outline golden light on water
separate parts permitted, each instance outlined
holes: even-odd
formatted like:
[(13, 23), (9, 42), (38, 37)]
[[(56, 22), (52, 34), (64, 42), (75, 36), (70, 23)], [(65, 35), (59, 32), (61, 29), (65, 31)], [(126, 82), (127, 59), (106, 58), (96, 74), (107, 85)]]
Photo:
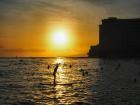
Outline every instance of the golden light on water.
[(57, 58), (55, 61), (55, 63), (62, 64), (64, 63), (64, 59), (62, 58)]
[(58, 72), (57, 75), (57, 82), (63, 84), (70, 82), (70, 81), (66, 79), (67, 77), (67, 75), (65, 73), (67, 72), (66, 69), (63, 68), (65, 60), (64, 58), (58, 57), (57, 59), (56, 57), (55, 64), (60, 64), (57, 72)]
[[(96, 83), (98, 72), (94, 72), (95, 69), (100, 67), (98, 67), (98, 62), (95, 62), (91, 63), (91, 59), (85, 62), (85, 59), (80, 61), (79, 63), (79, 59), (72, 59), (61, 57), (56, 57), (58, 58), (50, 59), (46, 59), (46, 62), (45, 61), (43, 66), (47, 69), (42, 68), (42, 65), (39, 65), (40, 69), (39, 70), (40, 73), (44, 73), (45, 74), (40, 76), (40, 77), (42, 81), (41, 82), (42, 84), (39, 83), (39, 86), (36, 91), (41, 95), (46, 96), (47, 94), (47, 97), (45, 101), (41, 97), (41, 101), (46, 102), (47, 105), (49, 102), (55, 104), (58, 102), (59, 99), (59, 103), (64, 104), (73, 104), (73, 102), (77, 102), (77, 100), (81, 100), (83, 99), (83, 102), (87, 97), (88, 99), (90, 95), (91, 97), (90, 89), (85, 88), (85, 87), (93, 85), (93, 83)], [(53, 74), (54, 68), (55, 68), (57, 63), (61, 63), (60, 64), (57, 71), (55, 80), (56, 82), (55, 86), (53, 83), (54, 78)], [(88, 65), (86, 64), (90, 65), (85, 69), (83, 69), (91, 74), (89, 75), (83, 75), (81, 71), (77, 69), (80, 67), (83, 68), (87, 67), (82, 65)], [(48, 70), (46, 67), (46, 63), (47, 62), (53, 66)], [(34, 81), (33, 79), (33, 83), (37, 85), (38, 81)], [(34, 97), (39, 99), (40, 98), (38, 95)], [(68, 66), (70, 65), (73, 64), (73, 66), (72, 67)], [(78, 91), (74, 91), (77, 89), (78, 89)], [(39, 72), (37, 71), (32, 71), (35, 72)], [(38, 77), (38, 74), (35, 75)], [(82, 97), (85, 96), (85, 99)], [(90, 67), (91, 69), (88, 68)], [(49, 97), (50, 99), (47, 98)], [(51, 105), (53, 104), (48, 104)], [(90, 61), (90, 63), (88, 62)], [(82, 95), (81, 93), (82, 91)], [(87, 96), (88, 94), (89, 96)], [(53, 100), (54, 98), (55, 100)], [(77, 95), (78, 94), (80, 95)]]

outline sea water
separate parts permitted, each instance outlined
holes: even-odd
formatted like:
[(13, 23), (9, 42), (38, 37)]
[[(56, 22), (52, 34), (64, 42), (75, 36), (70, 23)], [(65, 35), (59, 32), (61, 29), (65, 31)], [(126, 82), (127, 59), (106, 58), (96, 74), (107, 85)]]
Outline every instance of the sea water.
[[(116, 105), (136, 105), (140, 104), (140, 60), (130, 59), (108, 59), (86, 58), (0, 58), (0, 105)], [(56, 84), (53, 84), (54, 79), (53, 72), (55, 67), (59, 62), (59, 66), (56, 75)]]

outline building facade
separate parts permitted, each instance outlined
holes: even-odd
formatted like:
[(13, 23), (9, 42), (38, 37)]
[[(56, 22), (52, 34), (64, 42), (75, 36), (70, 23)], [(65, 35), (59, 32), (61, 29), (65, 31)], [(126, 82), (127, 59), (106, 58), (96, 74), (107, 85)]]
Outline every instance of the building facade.
[(103, 19), (101, 25), (99, 25), (99, 45), (95, 46), (91, 46), (91, 47), (88, 54), (89, 57), (140, 57), (140, 19), (121, 19), (113, 18), (109, 18), (107, 19)]

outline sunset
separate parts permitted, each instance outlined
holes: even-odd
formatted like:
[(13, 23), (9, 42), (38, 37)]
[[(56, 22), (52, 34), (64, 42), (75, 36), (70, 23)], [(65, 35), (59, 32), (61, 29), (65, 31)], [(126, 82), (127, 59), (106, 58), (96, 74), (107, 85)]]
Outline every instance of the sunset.
[(0, 0), (0, 105), (140, 105), (140, 31), (140, 0)]
[[(97, 45), (99, 42), (99, 32), (98, 26), (101, 22), (101, 19), (108, 17), (112, 17), (116, 16), (122, 18), (133, 18), (139, 16), (138, 10), (139, 6), (136, 5), (139, 3), (137, 0), (132, 1), (134, 2), (125, 3), (126, 0), (122, 1), (123, 2), (115, 0), (111, 1), (107, 0), (108, 1), (86, 0), (75, 0), (77, 1), (71, 0), (29, 0), (31, 1), (23, 0), (0, 0), (0, 19), (1, 24), (0, 29), (0, 56), (14, 57), (17, 56), (21, 57), (23, 56), (27, 57), (38, 56), (43, 57), (68, 56), (87, 56), (88, 51), (91, 45)], [(60, 53), (60, 49), (67, 49)], [(138, 8), (132, 8), (136, 6)], [(56, 48), (56, 44), (58, 45)]]

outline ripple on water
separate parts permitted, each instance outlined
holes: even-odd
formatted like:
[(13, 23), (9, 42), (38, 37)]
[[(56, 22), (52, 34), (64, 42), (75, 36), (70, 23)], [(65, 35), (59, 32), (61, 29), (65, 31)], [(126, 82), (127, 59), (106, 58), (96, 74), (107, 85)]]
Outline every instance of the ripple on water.
[[(53, 72), (55, 65), (54, 63), (56, 59), (40, 58), (33, 59), (27, 58), (26, 59), (22, 58), (22, 60), (13, 58), (9, 59), (0, 59), (0, 105), (58, 105), (95, 105), (110, 105), (114, 104), (119, 105), (119, 103), (126, 103), (126, 105), (132, 101), (134, 103), (139, 103), (140, 92), (139, 91), (140, 87), (139, 83), (139, 79), (140, 71), (139, 73), (140, 66), (137, 62), (120, 60), (119, 62), (121, 65), (117, 71), (116, 71), (114, 67), (118, 61), (118, 60), (81, 59), (75, 58), (77, 59), (70, 59), (64, 58), (64, 65), (62, 64), (58, 69), (56, 76), (56, 85), (53, 85)], [(48, 64), (51, 65), (49, 69), (47, 67)], [(134, 84), (135, 77), (137, 81)], [(73, 66), (68, 66), (71, 64)]]
[(35, 102), (28, 100), (21, 100), (23, 101), (18, 101), (11, 104), (12, 105), (36, 105)]

